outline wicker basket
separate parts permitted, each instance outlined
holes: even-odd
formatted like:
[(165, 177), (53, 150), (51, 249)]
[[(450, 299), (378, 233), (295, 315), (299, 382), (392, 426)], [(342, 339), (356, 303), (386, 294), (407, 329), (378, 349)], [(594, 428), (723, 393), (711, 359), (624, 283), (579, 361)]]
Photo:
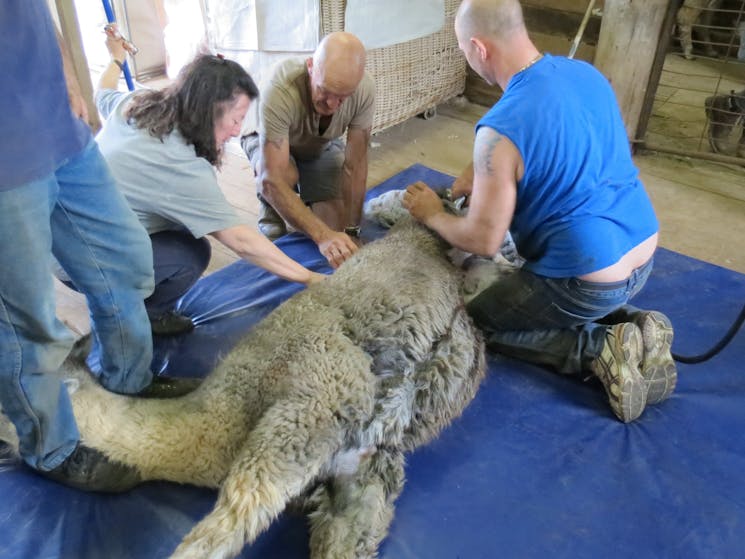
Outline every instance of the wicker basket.
[[(458, 47), (453, 25), (455, 14), (461, 0), (445, 0), (445, 22), (442, 30), (421, 38), (368, 51), (366, 68), (376, 83), (376, 108), (372, 132), (377, 132), (406, 120), (413, 116), (426, 111), (465, 91), (466, 62)], [(321, 0), (320, 24), (323, 35), (344, 29), (345, 0)]]

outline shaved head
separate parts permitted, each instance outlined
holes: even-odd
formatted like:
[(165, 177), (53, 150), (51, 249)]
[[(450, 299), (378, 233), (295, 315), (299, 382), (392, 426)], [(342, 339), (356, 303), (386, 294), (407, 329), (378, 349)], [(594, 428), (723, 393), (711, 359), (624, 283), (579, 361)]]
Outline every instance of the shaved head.
[(353, 95), (364, 76), (366, 54), (364, 46), (360, 40), (353, 34), (345, 32), (334, 32), (324, 37), (316, 49), (312, 57), (306, 61), (308, 71), (311, 100), (315, 111), (322, 116), (332, 115), (347, 98)]
[(518, 0), (463, 0), (457, 12), (455, 22), (455, 28), (458, 36), (466, 40), (477, 36), (497, 40), (508, 38), (516, 32), (525, 30), (521, 6)]
[(315, 51), (313, 57), (313, 67), (315, 72), (319, 72), (323, 76), (318, 76), (325, 85), (342, 90), (354, 90), (363, 77), (366, 57), (365, 47), (355, 35), (345, 32), (334, 32), (324, 37)]

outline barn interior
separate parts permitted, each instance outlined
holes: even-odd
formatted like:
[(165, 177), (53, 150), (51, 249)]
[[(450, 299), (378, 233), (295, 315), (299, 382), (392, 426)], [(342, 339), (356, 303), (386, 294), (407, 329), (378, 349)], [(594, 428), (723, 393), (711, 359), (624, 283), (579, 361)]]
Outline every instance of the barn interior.
[[(564, 378), (543, 368), (489, 353), (487, 378), (473, 403), (436, 440), (408, 456), (406, 487), (398, 500), (390, 531), (380, 548), (380, 558), (529, 557), (741, 557), (741, 535), (745, 529), (745, 437), (745, 382), (740, 364), (745, 358), (745, 333), (736, 329), (745, 297), (745, 116), (723, 105), (745, 96), (745, 1), (522, 0), (529, 35), (542, 52), (589, 61), (609, 79), (619, 103), (636, 167), (660, 221), (660, 245), (648, 286), (639, 297), (639, 306), (661, 309), (675, 327), (674, 355), (700, 357), (731, 332), (730, 340), (702, 363), (678, 362), (678, 385), (674, 395), (631, 424), (618, 423), (598, 396), (598, 386)], [(123, 76), (118, 88), (164, 88), (197, 50), (205, 48), (242, 64), (260, 84), (280, 60), (308, 57), (325, 33), (344, 30), (356, 32), (368, 48), (367, 70), (376, 82), (376, 113), (368, 149), (367, 198), (420, 181), (447, 188), (472, 159), (475, 124), (502, 95), (469, 67), (457, 44), (452, 25), (460, 0), (417, 0), (409, 2), (334, 0), (115, 0), (109, 5), (122, 33), (140, 49), (127, 59), (130, 82)], [(216, 491), (162, 482), (150, 483), (118, 496), (83, 493), (39, 477), (22, 464), (0, 464), (0, 556), (20, 558), (151, 558), (167, 556), (214, 504)], [(294, 292), (283, 281), (270, 281), (212, 238), (212, 257), (203, 277), (180, 302), (179, 311), (194, 318), (194, 332), (156, 340), (154, 371), (177, 376), (204, 376), (246, 331)], [(94, 87), (108, 60), (101, 29), (107, 22), (107, 0), (49, 0), (90, 106), (94, 130), (100, 123), (93, 102)], [(217, 176), (222, 192), (244, 222), (255, 228), (260, 211), (254, 174), (237, 137), (229, 141)], [(287, 511), (256, 541), (245, 546), (239, 557), (296, 558), (309, 556), (304, 516)], [(79, 338), (92, 331), (85, 297), (55, 279), (58, 318)], [(307, 266), (327, 274), (331, 271), (312, 244), (296, 248), (303, 235), (293, 233), (275, 242)], [(373, 18), (382, 11), (393, 12), (399, 25)], [(384, 234), (363, 221), (363, 238)], [(680, 29), (687, 23), (692, 31), (690, 53)], [(248, 278), (261, 286), (240, 291)]]

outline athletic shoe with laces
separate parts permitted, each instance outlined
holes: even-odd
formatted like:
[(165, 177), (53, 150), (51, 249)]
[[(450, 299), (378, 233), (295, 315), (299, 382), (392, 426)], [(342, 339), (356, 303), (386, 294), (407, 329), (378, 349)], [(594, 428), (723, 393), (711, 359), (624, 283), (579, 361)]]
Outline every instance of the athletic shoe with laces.
[(663, 314), (656, 311), (642, 311), (635, 314), (632, 319), (641, 331), (642, 336), (644, 353), (641, 365), (641, 373), (647, 385), (647, 404), (656, 404), (668, 398), (674, 390), (677, 382), (677, 372), (671, 351), (673, 339), (673, 330), (670, 320)]
[(260, 204), (258, 220), (258, 228), (269, 240), (274, 240), (286, 234), (287, 232), (287, 227), (283, 219), (274, 209), (274, 208), (261, 198), (259, 198)]
[(102, 452), (79, 443), (73, 453), (58, 466), (50, 471), (35, 470), (41, 475), (64, 485), (87, 491), (117, 493), (129, 490), (141, 483), (142, 479), (136, 468), (108, 458)]
[(633, 323), (622, 323), (608, 327), (603, 347), (600, 354), (590, 365), (590, 369), (600, 380), (604, 387), (609, 399), (610, 407), (618, 418), (625, 423), (631, 422), (639, 417), (645, 409), (647, 391), (645, 382), (639, 369), (642, 358), (643, 346), (641, 330)]

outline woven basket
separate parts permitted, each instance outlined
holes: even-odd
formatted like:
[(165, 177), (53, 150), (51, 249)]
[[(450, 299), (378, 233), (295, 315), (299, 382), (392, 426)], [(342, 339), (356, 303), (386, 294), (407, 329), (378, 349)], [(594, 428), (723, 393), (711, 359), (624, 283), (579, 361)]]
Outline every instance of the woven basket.
[[(413, 116), (426, 111), (465, 91), (466, 62), (458, 47), (453, 25), (455, 14), (461, 0), (445, 0), (445, 22), (442, 30), (421, 38), (368, 51), (366, 69), (376, 82), (376, 108), (372, 132), (377, 132), (406, 120)], [(321, 0), (321, 31), (323, 36), (331, 32), (344, 30), (345, 0)]]

